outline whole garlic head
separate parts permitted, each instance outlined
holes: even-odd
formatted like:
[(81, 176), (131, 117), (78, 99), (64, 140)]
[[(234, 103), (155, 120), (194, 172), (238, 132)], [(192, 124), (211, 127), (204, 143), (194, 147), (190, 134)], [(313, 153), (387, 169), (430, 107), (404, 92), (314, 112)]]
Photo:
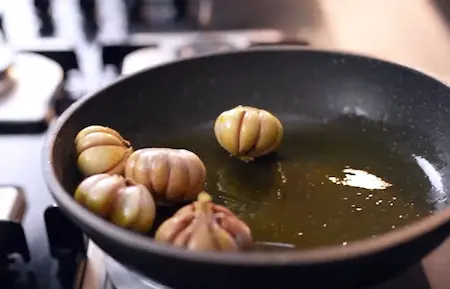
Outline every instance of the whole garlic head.
[(283, 128), (281, 122), (272, 114), (265, 110), (246, 106), (239, 106), (221, 113), (215, 122), (214, 129), (216, 137), (220, 145), (234, 156), (238, 157), (244, 160), (251, 160), (257, 157), (262, 156), (276, 149), (280, 144), (283, 134)]
[(155, 240), (159, 242), (171, 244), (175, 246), (197, 251), (232, 251), (245, 250), (251, 248), (252, 244), (252, 236), (250, 228), (230, 211), (224, 207), (213, 203), (210, 196), (206, 193), (200, 193), (197, 201), (180, 209), (170, 218), (161, 224), (155, 235)]
[(88, 177), (80, 183), (75, 192), (75, 200), (92, 212), (104, 218), (121, 227), (140, 232), (147, 232), (152, 226), (155, 218), (156, 208), (152, 195), (143, 185), (129, 185), (128, 181), (120, 175), (99, 174)]
[(190, 151), (182, 149), (158, 148), (144, 148), (136, 151), (130, 155), (126, 164), (125, 173), (126, 178), (130, 179), (139, 184), (145, 185), (153, 195), (156, 200), (169, 203), (194, 199), (199, 193), (203, 191), (206, 175), (206, 169), (200, 158), (194, 153)]
[(89, 176), (102, 173), (115, 174), (123, 174), (125, 166), (126, 160), (133, 150), (130, 146), (130, 143), (126, 140), (116, 131), (110, 128), (94, 125), (85, 128), (78, 133), (75, 139), (75, 144), (77, 156), (77, 166), (84, 176)]

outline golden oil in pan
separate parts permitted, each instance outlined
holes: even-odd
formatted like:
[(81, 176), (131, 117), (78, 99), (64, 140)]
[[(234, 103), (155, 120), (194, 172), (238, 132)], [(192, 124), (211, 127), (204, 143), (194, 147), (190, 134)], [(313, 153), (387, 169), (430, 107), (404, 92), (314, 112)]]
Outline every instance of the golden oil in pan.
[[(446, 200), (441, 188), (431, 186), (429, 172), (431, 165), (425, 157), (412, 150), (408, 137), (401, 128), (388, 129), (382, 124), (368, 124), (360, 121), (346, 120), (327, 124), (313, 125), (294, 121), (285, 126), (285, 132), (282, 144), (276, 153), (249, 163), (245, 163), (229, 156), (217, 143), (211, 125), (205, 125), (181, 138), (174, 139), (157, 144), (178, 148), (185, 148), (193, 151), (199, 155), (207, 167), (207, 189), (217, 201), (233, 211), (251, 227), (256, 241), (282, 245), (291, 248), (303, 249), (335, 244), (347, 245), (351, 241), (377, 235), (408, 224), (415, 220), (423, 218), (435, 210), (435, 203)], [(403, 136), (405, 141), (398, 140), (398, 135)]]

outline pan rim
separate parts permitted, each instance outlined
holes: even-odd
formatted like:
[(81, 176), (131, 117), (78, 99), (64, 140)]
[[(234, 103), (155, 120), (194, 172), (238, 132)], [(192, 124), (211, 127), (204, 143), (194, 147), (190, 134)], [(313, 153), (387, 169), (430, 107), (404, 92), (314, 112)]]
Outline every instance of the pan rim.
[(282, 252), (240, 252), (234, 253), (206, 252), (194, 252), (155, 242), (151, 238), (120, 228), (97, 216), (78, 204), (62, 186), (57, 178), (53, 164), (53, 149), (59, 133), (69, 118), (88, 101), (103, 92), (137, 75), (145, 74), (147, 70), (152, 70), (182, 62), (192, 61), (209, 57), (232, 55), (237, 54), (277, 52), (289, 51), (347, 56), (379, 61), (387, 64), (396, 66), (414, 73), (422, 75), (437, 82), (441, 85), (448, 86), (437, 78), (420, 70), (382, 59), (357, 53), (348, 52), (290, 47), (275, 46), (210, 54), (166, 63), (150, 68), (145, 69), (134, 74), (119, 77), (116, 81), (103, 88), (80, 99), (73, 104), (49, 127), (43, 148), (42, 163), (45, 181), (51, 193), (58, 205), (62, 207), (66, 214), (70, 215), (92, 231), (101, 231), (103, 235), (126, 248), (138, 251), (142, 251), (163, 257), (193, 262), (207, 263), (232, 266), (287, 266), (319, 264), (338, 261), (342, 261), (375, 254), (413, 240), (442, 226), (450, 220), (450, 206), (412, 223), (405, 227), (399, 228), (379, 235), (375, 238), (368, 237), (349, 242), (346, 246), (334, 245), (319, 247), (313, 249), (297, 250)]

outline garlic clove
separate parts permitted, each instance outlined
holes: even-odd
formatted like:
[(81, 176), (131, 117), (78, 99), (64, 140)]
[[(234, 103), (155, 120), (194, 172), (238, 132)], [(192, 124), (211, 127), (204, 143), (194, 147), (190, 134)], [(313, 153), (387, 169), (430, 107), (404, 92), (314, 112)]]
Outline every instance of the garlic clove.
[[(148, 183), (147, 181), (146, 183), (147, 176), (147, 172), (146, 167), (147, 169), (148, 164), (144, 162), (138, 162), (140, 157), (139, 152), (142, 150), (137, 150), (129, 156), (126, 163), (125, 172), (125, 177), (132, 180), (136, 183), (142, 184), (146, 186), (149, 190), (152, 190)], [(139, 170), (135, 169), (139, 167)]]
[(253, 241), (252, 234), (248, 226), (243, 222), (239, 219), (235, 217), (230, 217), (221, 219), (221, 225), (224, 230), (228, 232), (233, 236), (235, 240), (235, 244), (237, 244), (240, 248), (244, 249), (248, 249), (252, 247)]
[(212, 233), (215, 238), (215, 240), (220, 251), (237, 251), (238, 249), (236, 242), (229, 233), (218, 225), (217, 223), (213, 223), (211, 226)]
[(125, 187), (125, 180), (120, 176), (108, 176), (110, 177), (103, 178), (97, 181), (95, 185), (85, 192), (85, 200), (84, 204), (88, 209), (97, 214), (103, 217), (107, 217), (109, 214), (115, 200), (116, 196), (118, 190)]
[(147, 232), (153, 225), (155, 219), (156, 213), (156, 206), (154, 200), (152, 196), (144, 186), (146, 192), (144, 195), (144, 191), (142, 188), (141, 193), (142, 195), (140, 205), (140, 215), (138, 220), (133, 226), (133, 230), (135, 230), (141, 232)]
[(92, 125), (83, 129), (79, 132), (75, 138), (75, 142), (77, 142), (82, 138), (89, 134), (97, 132), (101, 132), (113, 135), (119, 139), (124, 143), (129, 145), (129, 142), (122, 137), (116, 130), (106, 127), (98, 125)]
[(77, 154), (79, 154), (85, 150), (91, 148), (91, 147), (107, 145), (120, 146), (124, 146), (124, 144), (122, 140), (116, 136), (103, 132), (95, 132), (88, 134), (76, 141), (76, 150)]
[(209, 227), (208, 223), (200, 221), (200, 224), (197, 225), (193, 231), (187, 247), (188, 250), (203, 251), (217, 251), (217, 246), (214, 240)]
[(253, 109), (248, 109), (245, 114), (242, 121), (240, 129), (239, 138), (239, 154), (244, 154), (251, 150), (252, 148), (258, 140), (259, 136), (260, 125), (259, 114), (257, 110)]
[(149, 191), (143, 185), (136, 185), (123, 188), (119, 191), (110, 218), (113, 223), (121, 227), (127, 228), (139, 232), (147, 232), (152, 226), (154, 221), (156, 208), (154, 201)]
[(139, 200), (139, 195), (134, 193), (134, 191), (129, 188), (125, 187), (119, 191), (114, 206), (112, 213), (110, 218), (113, 223), (121, 227), (128, 227), (138, 218), (140, 207), (139, 203), (140, 199)]
[(179, 153), (180, 157), (186, 161), (184, 163), (187, 167), (189, 184), (187, 185), (192, 189), (185, 193), (184, 200), (190, 200), (195, 198), (198, 196), (198, 192), (202, 191), (204, 187), (205, 178), (206, 174), (206, 168), (201, 159), (195, 154), (187, 150), (181, 149), (180, 148)]
[(189, 242), (194, 229), (192, 224), (191, 224), (184, 229), (179, 231), (177, 235), (175, 237), (172, 242), (172, 245), (178, 247), (185, 247)]
[[(163, 155), (155, 155), (153, 159), (151, 171), (150, 182), (152, 187), (155, 192), (164, 192), (169, 182), (169, 178), (171, 171), (171, 166), (168, 158)], [(136, 171), (145, 172), (145, 170), (137, 167)]]
[(112, 168), (105, 173), (107, 173), (111, 175), (114, 174), (123, 175), (123, 174), (125, 170), (126, 164), (128, 157), (132, 154), (133, 150), (131, 147), (127, 149), (126, 148), (125, 155), (121, 161)]
[(181, 232), (192, 222), (194, 218), (194, 214), (189, 214), (185, 215), (175, 216), (165, 221), (160, 225), (155, 234), (155, 240), (161, 242), (170, 242), (175, 239), (177, 235)]
[(100, 146), (92, 147), (82, 152), (79, 156), (77, 162), (79, 168), (83, 174), (88, 176), (107, 172), (113, 169), (117, 165), (125, 158), (131, 153), (129, 149), (119, 146), (108, 145), (106, 146)]
[(86, 202), (86, 198), (87, 194), (92, 187), (99, 181), (105, 178), (109, 177), (109, 175), (107, 174), (97, 174), (99, 175), (94, 175), (86, 179), (82, 182), (80, 184), (77, 188), (74, 195), (75, 200), (80, 203), (83, 204)]
[(236, 109), (230, 110), (224, 112), (220, 115), (215, 123), (215, 133), (217, 138), (219, 142), (222, 146), (227, 148), (229, 152), (233, 155), (237, 155), (239, 151), (239, 135), (241, 122), (244, 116), (245, 112), (243, 107), (237, 107)]
[(184, 194), (188, 186), (189, 188), (189, 171), (182, 158), (174, 157), (171, 161), (172, 164), (168, 182), (167, 185), (167, 193), (166, 197), (169, 199), (180, 199), (184, 198)]
[(260, 117), (261, 117), (260, 124), (261, 122), (260, 132), (261, 136), (256, 144), (256, 149), (260, 155), (264, 154), (267, 152), (272, 150), (278, 146), (281, 140), (282, 135), (278, 128), (282, 126), (277, 119), (272, 116), (272, 115), (265, 111), (261, 111)]

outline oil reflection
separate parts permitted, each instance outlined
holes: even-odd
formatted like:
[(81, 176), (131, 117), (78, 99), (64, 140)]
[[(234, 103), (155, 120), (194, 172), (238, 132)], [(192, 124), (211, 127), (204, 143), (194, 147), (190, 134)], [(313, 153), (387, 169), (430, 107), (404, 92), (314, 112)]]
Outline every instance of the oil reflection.
[(441, 174), (438, 171), (429, 161), (424, 158), (420, 156), (413, 155), (414, 158), (429, 180), (434, 190), (431, 192), (432, 196), (431, 196), (434, 201), (440, 202), (445, 201), (447, 198), (445, 192)]
[(335, 184), (361, 188), (369, 190), (383, 190), (391, 186), (391, 184), (372, 174), (371, 174), (366, 171), (347, 168), (342, 171), (345, 173), (345, 177), (342, 179), (333, 176), (329, 176), (328, 179)]

